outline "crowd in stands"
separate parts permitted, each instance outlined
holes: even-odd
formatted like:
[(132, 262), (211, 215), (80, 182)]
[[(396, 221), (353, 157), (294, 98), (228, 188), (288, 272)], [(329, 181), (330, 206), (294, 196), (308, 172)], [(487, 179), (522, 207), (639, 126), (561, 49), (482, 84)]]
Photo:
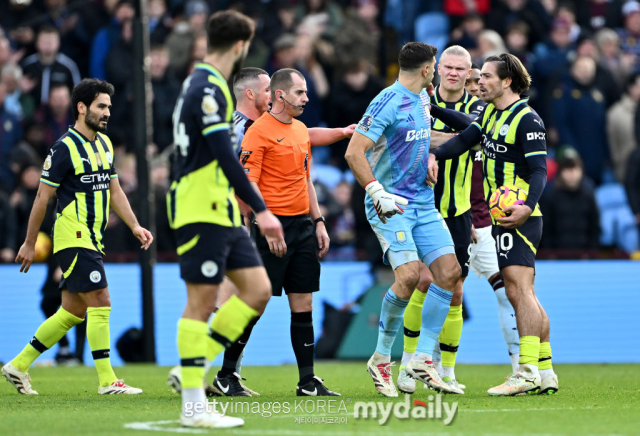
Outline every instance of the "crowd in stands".
[[(632, 0), (149, 0), (150, 66), (153, 104), (152, 183), (156, 199), (158, 251), (171, 253), (175, 247), (166, 216), (165, 193), (168, 187), (172, 145), (171, 115), (183, 80), (206, 52), (205, 22), (210, 13), (233, 7), (253, 17), (257, 29), (245, 66), (259, 66), (271, 73), (286, 66), (300, 70), (306, 78), (310, 101), (300, 119), (308, 126), (342, 127), (358, 122), (373, 97), (397, 77), (397, 52), (404, 42), (419, 40), (436, 45), (440, 53), (451, 44), (464, 46), (479, 66), (489, 56), (507, 51), (516, 54), (533, 76), (529, 102), (546, 123), (549, 152), (549, 180), (541, 205), (546, 221), (542, 249), (596, 250), (613, 245), (628, 251), (637, 250), (640, 218), (640, 111), (636, 110), (640, 97), (640, 2)], [(133, 41), (135, 6), (132, 0), (5, 0), (0, 3), (0, 261), (10, 262), (24, 239), (30, 208), (38, 187), (40, 170), (49, 146), (74, 123), (69, 90), (85, 76), (110, 81), (116, 88), (108, 133), (115, 146), (115, 157), (121, 185), (129, 196), (137, 190), (136, 161), (132, 151)], [(314, 178), (333, 242), (329, 259), (379, 259), (379, 246), (364, 216), (364, 191), (355, 183), (344, 158), (347, 140), (329, 146), (314, 148)], [(107, 252), (135, 252), (137, 243), (114, 213), (110, 215)]]

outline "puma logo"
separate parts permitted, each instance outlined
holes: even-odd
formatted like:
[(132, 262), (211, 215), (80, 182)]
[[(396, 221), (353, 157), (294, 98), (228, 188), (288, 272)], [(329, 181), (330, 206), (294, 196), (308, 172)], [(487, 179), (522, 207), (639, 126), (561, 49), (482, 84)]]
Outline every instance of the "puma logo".
[(85, 161), (86, 162), (90, 165), (91, 165), (91, 163), (89, 159), (87, 158), (81, 158), (81, 161)]
[(503, 256), (508, 259), (508, 252), (506, 253), (500, 253), (500, 256)]

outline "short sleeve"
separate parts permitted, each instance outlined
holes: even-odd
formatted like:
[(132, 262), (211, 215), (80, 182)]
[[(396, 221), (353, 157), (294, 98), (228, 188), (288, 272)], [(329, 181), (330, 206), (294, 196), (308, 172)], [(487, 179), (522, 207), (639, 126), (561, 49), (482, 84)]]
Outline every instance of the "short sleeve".
[(41, 175), (41, 182), (56, 188), (60, 186), (60, 184), (67, 174), (73, 171), (73, 165), (67, 145), (62, 142), (56, 142), (50, 149), (43, 165), (43, 169)]
[(531, 113), (524, 115), (518, 127), (517, 135), (518, 137), (518, 143), (522, 144), (522, 147), (525, 157), (528, 158), (535, 156), (544, 156), (547, 154), (546, 139), (546, 130), (542, 121), (538, 115), (534, 113)]
[(392, 92), (387, 92), (378, 95), (370, 104), (365, 113), (365, 114), (356, 127), (356, 131), (372, 140), (375, 144), (388, 127), (392, 125), (396, 117), (396, 106), (392, 102), (396, 94)]
[(242, 142), (241, 161), (243, 167), (246, 175), (249, 180), (257, 183), (260, 179), (262, 165), (267, 148), (266, 142), (258, 128), (253, 128), (246, 131), (245, 135)]

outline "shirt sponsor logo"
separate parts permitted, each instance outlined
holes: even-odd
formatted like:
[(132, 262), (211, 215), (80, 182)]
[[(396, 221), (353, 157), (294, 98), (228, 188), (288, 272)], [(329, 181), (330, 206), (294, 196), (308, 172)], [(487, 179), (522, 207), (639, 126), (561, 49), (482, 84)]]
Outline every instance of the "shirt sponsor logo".
[(423, 129), (417, 130), (409, 130), (406, 135), (405, 142), (409, 142), (410, 141), (426, 139), (430, 137), (430, 131), (431, 130), (422, 128)]
[(366, 114), (359, 123), (357, 127), (359, 129), (367, 133), (372, 124), (373, 118), (373, 117), (374, 116)]
[(507, 152), (507, 145), (497, 144), (489, 140), (487, 136), (483, 134), (483, 146), (489, 149), (495, 151), (493, 152), (503, 153)]
[(531, 133), (527, 133), (527, 140), (531, 141), (532, 140), (545, 140), (546, 134), (543, 132), (529, 132)]
[(109, 189), (110, 187), (110, 183), (104, 183), (109, 181), (111, 176), (107, 173), (97, 173), (95, 174), (91, 174), (83, 175), (80, 179), (82, 183), (97, 183), (92, 186), (93, 191)]

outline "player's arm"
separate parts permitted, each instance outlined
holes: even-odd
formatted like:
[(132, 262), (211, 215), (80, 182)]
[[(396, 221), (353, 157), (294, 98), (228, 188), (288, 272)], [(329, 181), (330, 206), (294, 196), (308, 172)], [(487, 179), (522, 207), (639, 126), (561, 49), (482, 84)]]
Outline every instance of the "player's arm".
[(505, 208), (504, 212), (511, 212), (510, 216), (504, 218), (499, 220), (500, 224), (508, 228), (515, 228), (520, 226), (532, 214), (542, 195), (547, 179), (546, 152), (546, 131), (541, 120), (537, 115), (531, 113), (525, 115), (518, 126), (516, 135), (517, 143), (521, 144), (527, 163), (531, 171), (531, 178), (529, 184), (529, 190), (526, 202), (522, 205), (516, 205)]
[(431, 134), (430, 146), (430, 150), (433, 150), (439, 147), (455, 136), (455, 133), (448, 133), (436, 131), (432, 131)]
[(15, 261), (17, 263), (21, 263), (20, 272), (27, 273), (33, 261), (35, 253), (35, 245), (39, 231), (45, 216), (47, 210), (47, 206), (50, 200), (56, 193), (57, 188), (41, 181), (30, 215), (28, 225), (26, 238), (17, 255)]
[(448, 140), (446, 143), (432, 151), (429, 156), (428, 171), (428, 180), (433, 183), (437, 182), (438, 167), (437, 160), (447, 160), (459, 156), (470, 149), (481, 140), (482, 135), (480, 126), (476, 120), (461, 133)]
[(343, 139), (351, 138), (355, 132), (356, 124), (353, 124), (343, 128), (312, 128), (308, 129), (309, 134), (312, 147), (329, 145), (334, 143)]
[(153, 237), (151, 233), (140, 225), (121, 186), (117, 177), (112, 177), (110, 184), (110, 205), (116, 213), (125, 223), (131, 230), (134, 235), (142, 244), (141, 248), (147, 250), (153, 241)]
[[(310, 156), (309, 160), (309, 164), (307, 168), (307, 188), (309, 199), (309, 206), (311, 219), (315, 222), (315, 220), (322, 217), (319, 204), (318, 203), (316, 191), (310, 176), (312, 161)], [(319, 250), (318, 255), (319, 258), (323, 258), (328, 251), (330, 243), (330, 239), (324, 222), (320, 221), (315, 224), (316, 235)]]
[(476, 118), (478, 114), (466, 114), (466, 113), (441, 107), (432, 103), (430, 112), (433, 117), (441, 120), (444, 124), (457, 131), (462, 131), (468, 127)]

